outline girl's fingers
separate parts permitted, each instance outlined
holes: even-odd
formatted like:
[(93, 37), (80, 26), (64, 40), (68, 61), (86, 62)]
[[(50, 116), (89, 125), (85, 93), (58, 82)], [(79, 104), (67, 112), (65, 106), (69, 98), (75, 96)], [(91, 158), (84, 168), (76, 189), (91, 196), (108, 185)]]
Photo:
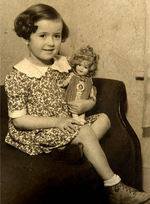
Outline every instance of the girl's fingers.
[(73, 114), (78, 114), (78, 111), (74, 109), (70, 109), (70, 112)]
[(74, 119), (72, 119), (72, 120), (68, 122), (68, 124), (64, 126), (64, 130), (66, 130), (70, 132), (70, 133), (74, 133), (76, 130), (75, 124), (80, 125), (82, 124), (78, 121)]
[(72, 124), (75, 124), (80, 125), (82, 124), (78, 121), (74, 119), (72, 119)]
[(77, 109), (78, 106), (77, 105), (71, 104), (68, 103), (69, 108), (76, 109)]
[(70, 111), (72, 112), (76, 112), (77, 111), (77, 107), (74, 107), (68, 106)]
[(74, 119), (68, 119), (70, 120), (66, 120), (65, 124), (61, 127), (61, 129), (64, 133), (66, 130), (69, 131), (70, 133), (74, 133), (76, 130), (75, 124), (76, 125), (82, 125), (80, 122)]
[(74, 133), (76, 131), (74, 129), (68, 126), (63, 128), (65, 129), (63, 130), (66, 130), (70, 133)]

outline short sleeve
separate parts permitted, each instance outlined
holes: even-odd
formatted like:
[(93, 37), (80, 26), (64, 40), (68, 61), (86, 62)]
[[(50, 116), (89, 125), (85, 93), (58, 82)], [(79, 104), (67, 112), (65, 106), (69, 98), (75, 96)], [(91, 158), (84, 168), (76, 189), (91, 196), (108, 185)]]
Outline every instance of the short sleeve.
[(24, 115), (26, 115), (27, 111), (26, 108), (27, 98), (28, 80), (26, 79), (27, 77), (26, 75), (14, 69), (10, 74), (6, 76), (5, 83), (5, 89), (7, 94), (8, 106), (8, 114), (10, 118), (15, 118), (20, 117)]

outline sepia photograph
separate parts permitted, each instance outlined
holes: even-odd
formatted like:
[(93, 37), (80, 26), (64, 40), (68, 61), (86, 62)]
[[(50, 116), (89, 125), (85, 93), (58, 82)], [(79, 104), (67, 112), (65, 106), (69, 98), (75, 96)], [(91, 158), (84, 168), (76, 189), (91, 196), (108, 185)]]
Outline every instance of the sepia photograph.
[(0, 204), (40, 204), (63, 203), (123, 204), (150, 204), (150, 0), (20, 0), (1, 1), (1, 34), (0, 43), (1, 47), (0, 76), (0, 140), (1, 144), (0, 155)]

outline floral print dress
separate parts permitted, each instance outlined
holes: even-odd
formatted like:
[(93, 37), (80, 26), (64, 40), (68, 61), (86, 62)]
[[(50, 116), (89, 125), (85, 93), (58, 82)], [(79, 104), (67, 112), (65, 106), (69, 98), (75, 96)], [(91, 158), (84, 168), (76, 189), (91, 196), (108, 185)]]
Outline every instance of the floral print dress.
[[(18, 129), (13, 125), (12, 119), (28, 114), (33, 116), (56, 117), (71, 117), (68, 107), (64, 99), (65, 93), (65, 89), (58, 86), (59, 82), (65, 80), (68, 76), (70, 67), (67, 60), (64, 56), (58, 56), (54, 62), (51, 66), (44, 67), (40, 67), (32, 63), (26, 58), (14, 66), (13, 70), (6, 76), (5, 85), (5, 89), (7, 93), (8, 99), (9, 128), (9, 130), (5, 140), (7, 143), (21, 150), (22, 151), (31, 155), (37, 155), (44, 152), (47, 153), (51, 152), (55, 148), (62, 148), (73, 140), (76, 136), (81, 126), (76, 125), (76, 132), (71, 134), (66, 129), (66, 132), (61, 131), (59, 128), (48, 128), (44, 129), (26, 130)], [(93, 122), (97, 118), (97, 114), (88, 118), (87, 119), (87, 123)]]

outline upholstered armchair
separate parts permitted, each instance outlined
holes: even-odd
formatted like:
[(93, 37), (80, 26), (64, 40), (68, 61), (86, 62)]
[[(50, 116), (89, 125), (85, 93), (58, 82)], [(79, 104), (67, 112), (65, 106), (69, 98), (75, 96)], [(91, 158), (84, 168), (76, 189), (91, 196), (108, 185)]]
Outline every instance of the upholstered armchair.
[[(102, 181), (90, 163), (80, 154), (78, 146), (66, 150), (65, 157), (62, 156), (65, 152), (57, 152), (50, 154), (43, 154), (36, 156), (30, 156), (5, 143), (4, 140), (8, 130), (7, 96), (4, 90), (4, 86), (1, 86), (1, 168), (1, 204), (21, 204), (38, 203), (45, 204), (57, 201), (65, 201), (71, 204), (71, 200), (76, 201), (83, 199), (98, 199), (98, 203), (107, 203), (106, 189), (104, 187)], [(127, 97), (125, 85), (123, 82), (109, 79), (95, 78), (94, 83), (97, 89), (97, 102), (94, 108), (88, 114), (103, 112), (107, 114), (111, 121), (111, 128), (100, 142), (112, 169), (118, 174), (119, 174), (125, 184), (135, 187), (141, 190), (142, 186), (141, 155), (140, 143), (136, 134), (126, 118), (127, 106)], [(66, 158), (68, 154), (70, 161)]]

